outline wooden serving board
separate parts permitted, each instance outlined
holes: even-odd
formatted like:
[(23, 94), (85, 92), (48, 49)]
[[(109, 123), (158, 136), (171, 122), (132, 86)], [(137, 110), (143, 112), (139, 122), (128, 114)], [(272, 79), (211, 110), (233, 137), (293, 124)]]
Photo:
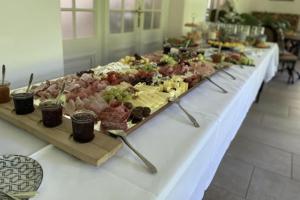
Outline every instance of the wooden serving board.
[(58, 148), (66, 152), (83, 161), (96, 166), (100, 166), (102, 164), (110, 158), (115, 155), (122, 146), (122, 142), (119, 140), (106, 135), (99, 132), (95, 131), (95, 137), (93, 141), (89, 143), (83, 144), (78, 143), (69, 137), (72, 133), (71, 120), (64, 117), (63, 122), (60, 126), (53, 128), (48, 128), (44, 127), (42, 123), (40, 123), (41, 117), (41, 113), (39, 109), (36, 109), (33, 113), (26, 115), (16, 115), (13, 110), (14, 106), (12, 102), (5, 104), (0, 104), (0, 118), (12, 124), (45, 141), (52, 144)]

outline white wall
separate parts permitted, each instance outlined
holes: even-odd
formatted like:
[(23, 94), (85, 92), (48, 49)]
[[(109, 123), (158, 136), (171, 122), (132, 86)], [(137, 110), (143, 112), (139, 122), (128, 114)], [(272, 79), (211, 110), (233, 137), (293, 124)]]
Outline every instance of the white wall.
[(184, 22), (192, 22), (193, 17), (195, 17), (195, 21), (197, 22), (206, 20), (205, 19), (205, 16), (208, 4), (208, 0), (184, 0), (185, 5), (184, 8)]
[(208, 0), (172, 0), (170, 1), (169, 10), (169, 16), (168, 21), (169, 19), (167, 35), (169, 37), (176, 37), (180, 36), (188, 31), (190, 31), (190, 29), (186, 28), (184, 28), (184, 24), (188, 22), (192, 22), (194, 16), (195, 18), (195, 22), (201, 22), (205, 20), (205, 16), (208, 3)]
[(169, 13), (167, 27), (167, 37), (177, 37), (182, 35), (183, 28), (184, 6), (184, 0), (170, 0), (169, 7)]
[(272, 12), (287, 13), (296, 14), (300, 14), (300, 2), (299, 0), (289, 1), (280, 1), (260, 0), (236, 0), (237, 4), (237, 6), (240, 12), (262, 11)]
[(237, 10), (240, 13), (245, 13), (250, 12), (250, 8), (252, 3), (257, 0), (234, 0)]
[[(185, 0), (184, 15), (184, 20), (183, 18), (184, 24), (188, 22), (192, 22), (194, 16), (195, 19), (195, 22), (201, 22), (205, 21), (205, 18), (208, 5), (208, 0)], [(184, 33), (185, 33), (191, 30), (190, 28), (184, 28)]]
[(26, 84), (32, 71), (35, 75), (35, 82), (56, 77), (63, 74), (63, 62), (62, 41), (60, 21), (59, 0), (0, 0), (0, 64), (7, 64), (7, 79), (12, 82), (13, 87), (18, 87)]

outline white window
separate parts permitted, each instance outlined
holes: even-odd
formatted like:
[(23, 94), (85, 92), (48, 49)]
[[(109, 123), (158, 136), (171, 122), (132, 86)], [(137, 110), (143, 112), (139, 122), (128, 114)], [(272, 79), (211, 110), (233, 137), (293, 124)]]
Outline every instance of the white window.
[(95, 4), (94, 0), (60, 0), (61, 10), (61, 22), (64, 40), (71, 39), (85, 38), (94, 37), (95, 35)]
[(135, 0), (110, 0), (109, 3), (110, 17), (109, 15), (110, 33), (119, 33), (134, 32), (135, 30), (136, 11), (136, 7), (137, 1)]
[[(110, 33), (123, 33), (134, 32), (136, 28), (143, 27), (144, 30), (159, 29), (161, 26), (161, 20), (162, 0), (110, 0), (109, 3), (110, 16), (109, 17)], [(137, 21), (137, 27), (135, 26)], [(144, 16), (142, 19), (142, 15)]]
[(161, 14), (162, 0), (144, 0), (144, 30), (155, 29), (159, 29), (161, 25)]

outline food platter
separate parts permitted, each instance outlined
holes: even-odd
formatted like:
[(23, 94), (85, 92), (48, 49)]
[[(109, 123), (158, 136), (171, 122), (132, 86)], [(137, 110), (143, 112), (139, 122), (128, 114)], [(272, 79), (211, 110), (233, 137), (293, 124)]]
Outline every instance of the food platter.
[[(122, 132), (127, 135), (131, 133), (173, 104), (173, 101), (183, 97), (201, 84), (206, 80), (213, 81), (209, 78), (223, 70), (214, 63), (203, 60), (203, 55), (195, 54), (195, 50), (192, 50), (188, 56), (186, 51), (183, 54), (184, 58), (177, 58), (170, 55), (164, 55), (160, 52), (142, 56), (137, 55), (133, 56), (128, 56), (115, 63), (99, 67), (86, 71), (37, 84), (33, 86), (32, 90), (35, 97), (34, 103), (35, 111), (26, 115), (16, 115), (14, 111), (14, 104), (11, 102), (0, 105), (0, 118), (10, 122), (20, 128), (24, 129), (30, 133), (83, 161), (94, 165), (99, 166), (113, 156), (123, 146), (121, 141), (107, 134), (108, 131)], [(71, 116), (76, 112), (84, 109), (92, 112), (96, 115), (97, 122), (94, 127), (95, 138), (91, 142), (82, 144), (70, 139), (72, 132), (72, 120)], [(51, 128), (45, 128), (41, 122), (42, 117), (39, 105), (42, 102), (53, 98), (62, 102), (64, 108), (63, 123), (57, 127)], [(64, 95), (60, 98), (59, 91), (61, 89)]]

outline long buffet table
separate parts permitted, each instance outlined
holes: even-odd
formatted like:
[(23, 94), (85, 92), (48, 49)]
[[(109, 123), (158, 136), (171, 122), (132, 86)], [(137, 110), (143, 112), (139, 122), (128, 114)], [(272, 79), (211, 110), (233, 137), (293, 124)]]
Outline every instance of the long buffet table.
[(210, 183), (228, 147), (235, 136), (255, 98), (262, 82), (269, 82), (277, 71), (278, 59), (278, 46), (271, 43), (271, 49), (255, 50), (255, 68), (235, 66), (227, 70), (238, 78), (234, 81), (220, 72), (211, 78), (228, 90), (229, 94), (223, 94), (209, 82), (205, 82), (182, 99), (182, 104), (200, 123), (201, 128), (194, 128), (186, 117), (175, 104), (170, 107), (130, 135), (128, 139), (133, 145), (156, 165), (159, 171), (156, 175), (149, 174), (142, 164), (126, 146), (114, 157), (98, 168), (84, 163), (74, 158), (52, 146), (45, 143), (3, 121), (0, 120), (0, 148), (1, 154), (19, 154), (28, 155), (40, 162), (44, 170), (44, 179), (38, 194), (34, 199), (39, 200), (63, 200), (70, 199), (74, 200), (89, 199), (114, 200), (125, 199), (141, 199), (145, 200), (158, 199), (178, 200), (187, 199), (200, 199)]

